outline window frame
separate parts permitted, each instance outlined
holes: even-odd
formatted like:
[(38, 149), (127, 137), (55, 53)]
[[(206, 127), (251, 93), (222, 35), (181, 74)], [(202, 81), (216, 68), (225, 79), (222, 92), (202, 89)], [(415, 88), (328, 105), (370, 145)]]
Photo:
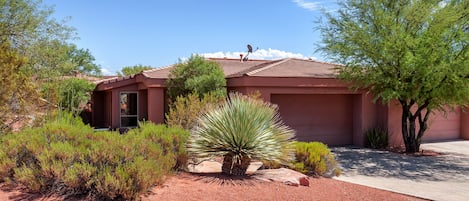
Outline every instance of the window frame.
[[(136, 104), (137, 106), (136, 111), (136, 115), (134, 115), (122, 114), (122, 112), (120, 108), (119, 111), (119, 127), (122, 128), (134, 128), (138, 127), (139, 108), (139, 95), (137, 91), (121, 91), (119, 94), (119, 105), (121, 105), (122, 104), (121, 99), (122, 95), (125, 94), (135, 94), (136, 96)], [(137, 121), (137, 125), (133, 126), (122, 126), (122, 118), (133, 118), (131, 117), (135, 117)]]

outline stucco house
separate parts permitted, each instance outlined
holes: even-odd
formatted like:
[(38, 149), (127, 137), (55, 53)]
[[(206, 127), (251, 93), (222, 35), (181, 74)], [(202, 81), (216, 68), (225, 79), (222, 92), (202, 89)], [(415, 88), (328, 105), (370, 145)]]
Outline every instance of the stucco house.
[[(365, 91), (352, 92), (347, 84), (337, 79), (336, 65), (330, 63), (292, 58), (276, 60), (253, 60), (243, 61), (239, 59), (211, 59), (213, 61), (218, 62), (223, 69), (227, 80), (227, 92), (235, 91), (247, 94), (252, 92), (259, 91), (263, 99), (278, 105), (281, 117), (286, 124), (296, 130), (297, 139), (304, 141), (321, 141), (330, 145), (343, 145), (347, 144), (364, 145), (364, 131), (377, 126), (387, 127), (390, 132), (390, 145), (401, 145), (401, 111), (399, 105), (391, 104), (387, 106), (373, 103), (373, 97)], [(147, 120), (157, 123), (163, 123), (166, 106), (165, 83), (172, 66), (149, 70), (132, 76), (104, 80), (99, 83), (93, 93), (92, 100), (94, 106), (93, 121), (92, 125), (96, 127), (114, 128), (136, 126), (138, 120)], [(437, 113), (431, 116), (429, 129), (424, 137), (424, 141), (460, 139), (469, 139), (469, 111), (463, 112), (460, 108), (445, 115)]]

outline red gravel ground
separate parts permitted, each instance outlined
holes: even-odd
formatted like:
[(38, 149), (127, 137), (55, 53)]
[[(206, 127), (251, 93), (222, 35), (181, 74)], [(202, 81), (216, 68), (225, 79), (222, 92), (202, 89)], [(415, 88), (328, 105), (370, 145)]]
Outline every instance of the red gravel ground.
[(222, 201), (247, 200), (330, 200), (334, 201), (339, 200), (390, 200), (394, 201), (403, 200), (425, 200), (422, 199), (363, 186), (325, 178), (310, 178), (310, 187), (303, 187), (305, 186), (296, 187), (274, 182), (262, 182), (257, 180), (246, 178), (230, 179), (219, 174), (209, 175), (195, 175), (183, 173), (176, 176), (169, 178), (163, 186), (154, 188), (148, 195), (142, 196), (142, 200), (218, 200)]
[[(329, 200), (333, 201), (340, 200), (390, 200), (394, 201), (403, 200), (425, 200), (422, 199), (363, 186), (325, 178), (310, 178), (310, 187), (299, 186), (301, 187), (288, 186), (284, 184), (275, 182), (262, 182), (248, 177), (238, 178), (230, 178), (217, 174), (196, 175), (187, 173), (182, 173), (171, 177), (166, 181), (164, 185), (153, 188), (150, 192), (140, 198), (145, 201), (161, 200), (172, 201), (183, 200), (212, 201), (259, 200)], [(57, 197), (46, 197), (42, 195), (26, 193), (18, 188), (9, 188), (6, 186), (2, 186), (0, 192), (0, 200), (65, 200)], [(65, 199), (68, 200), (80, 200), (78, 199)]]

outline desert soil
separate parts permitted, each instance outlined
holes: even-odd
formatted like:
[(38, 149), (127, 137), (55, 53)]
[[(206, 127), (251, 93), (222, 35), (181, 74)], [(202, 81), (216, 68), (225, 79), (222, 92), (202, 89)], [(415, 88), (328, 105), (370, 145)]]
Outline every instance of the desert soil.
[[(174, 176), (169, 177), (163, 185), (155, 187), (149, 192), (141, 197), (143, 201), (164, 200), (174, 201), (181, 200), (213, 201), (258, 200), (361, 200), (391, 200), (395, 201), (402, 200), (425, 200), (414, 197), (368, 187), (325, 178), (310, 178), (310, 187), (301, 186), (297, 187), (275, 182), (264, 182), (247, 177), (229, 178), (219, 174), (198, 174), (181, 173)], [(30, 194), (18, 187), (13, 188), (3, 185), (0, 187), (0, 200), (64, 200), (59, 197), (48, 197), (38, 194)], [(81, 200), (68, 198), (67, 200)]]

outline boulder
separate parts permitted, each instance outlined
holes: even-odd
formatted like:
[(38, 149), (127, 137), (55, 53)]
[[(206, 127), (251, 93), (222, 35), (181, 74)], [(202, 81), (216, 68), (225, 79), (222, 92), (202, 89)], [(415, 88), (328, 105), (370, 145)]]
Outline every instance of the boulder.
[[(189, 172), (196, 173), (220, 173), (222, 168), (222, 164), (220, 162), (216, 161), (204, 161), (198, 164), (192, 164), (188, 165), (188, 168)], [(253, 174), (263, 165), (262, 162), (261, 162), (255, 161), (257, 162), (251, 162), (247, 169), (246, 174)]]
[(189, 172), (196, 173), (220, 173), (221, 171), (222, 164), (216, 161), (204, 161), (200, 163), (195, 165), (193, 164), (188, 165), (188, 168)]
[(270, 169), (258, 170), (253, 176), (254, 178), (265, 181), (272, 181), (281, 182), (288, 185), (297, 186), (301, 185), (302, 186), (309, 186), (309, 181), (308, 176), (305, 175), (296, 171), (285, 168), (281, 168), (277, 169)]

